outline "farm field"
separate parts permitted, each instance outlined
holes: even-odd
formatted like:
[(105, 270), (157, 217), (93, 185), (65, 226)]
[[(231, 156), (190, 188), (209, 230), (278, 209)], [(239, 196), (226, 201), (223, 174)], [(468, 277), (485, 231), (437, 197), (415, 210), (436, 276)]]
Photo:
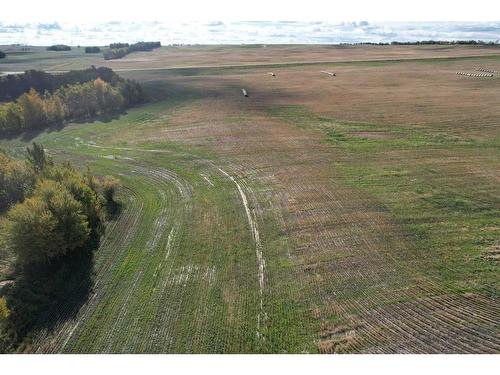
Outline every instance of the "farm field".
[(459, 46), (448, 45), (406, 46), (382, 46), (294, 45), (269, 45), (238, 45), (234, 46), (220, 45), (196, 46), (167, 46), (148, 52), (135, 52), (123, 58), (115, 60), (104, 60), (102, 53), (86, 54), (84, 47), (72, 47), (71, 51), (56, 52), (46, 51), (45, 47), (29, 47), (29, 51), (24, 51), (22, 46), (0, 46), (8, 55), (1, 61), (0, 72), (23, 72), (29, 69), (39, 69), (49, 71), (62, 71), (87, 68), (91, 65), (111, 67), (114, 71), (174, 68), (237, 66), (296, 64), (330, 62), (344, 62), (434, 58), (472, 57), (477, 56), (498, 56), (498, 46), (469, 45)]
[[(78, 51), (56, 53), (34, 48), (32, 52), (15, 54), (0, 63), (0, 71), (21, 71), (26, 69), (67, 70), (95, 65), (112, 67), (122, 76), (142, 83), (151, 101), (112, 121), (69, 125), (60, 130), (0, 140), (0, 147), (19, 158), (32, 140), (43, 144), (54, 159), (91, 167), (95, 174), (113, 174), (121, 179), (121, 213), (109, 225), (94, 259), (92, 294), (77, 311), (63, 309), (37, 332), (25, 352), (54, 353), (500, 353), (499, 249), (500, 242), (500, 75), (489, 78), (459, 76), (456, 71), (473, 72), (479, 67), (500, 71), (499, 48), (462, 46), (362, 46), (339, 48), (324, 46), (195, 46), (179, 48), (168, 47), (107, 62)], [(320, 71), (335, 71), (335, 78)]]

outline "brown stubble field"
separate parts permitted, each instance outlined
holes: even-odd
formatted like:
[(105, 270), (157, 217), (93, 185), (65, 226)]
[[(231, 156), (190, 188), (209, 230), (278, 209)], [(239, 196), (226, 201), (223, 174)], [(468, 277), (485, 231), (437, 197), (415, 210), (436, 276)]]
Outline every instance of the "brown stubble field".
[[(432, 61), (340, 64), (336, 65), (287, 67), (272, 69), (276, 77), (268, 75), (268, 67), (233, 73), (181, 76), (152, 72), (136, 76), (146, 80), (163, 79), (165, 83), (197, 94), (197, 98), (168, 116), (168, 126), (144, 132), (142, 140), (156, 141), (165, 140), (210, 148), (231, 165), (231, 172), (264, 188), (253, 192), (259, 208), (282, 224), (293, 268), (284, 269), (268, 264), (268, 276), (278, 287), (281, 272), (294, 272), (298, 300), (309, 307), (311, 319), (317, 322), (317, 347), (323, 352), (498, 352), (500, 343), (498, 325), (499, 307), (496, 293), (463, 292), (473, 285), (477, 276), (460, 270), (460, 264), (469, 262), (472, 255), (452, 254), (454, 244), (435, 242), (420, 242), (408, 222), (426, 222), (431, 237), (457, 237), (460, 243), (460, 231), (475, 230), (464, 221), (459, 229), (443, 206), (437, 221), (433, 221), (433, 211), (420, 207), (418, 201), (442, 188), (459, 189), (471, 199), (483, 201), (498, 213), (499, 205), (498, 183), (500, 172), (498, 147), (487, 142), (498, 141), (500, 112), (500, 79), (463, 78), (455, 75), (456, 70), (473, 70), (478, 66), (500, 69), (499, 59), (460, 59), (441, 62)], [(379, 185), (363, 167), (386, 173), (400, 173), (407, 177), (401, 188)], [(324, 142), (327, 129), (339, 131), (348, 141)], [(498, 219), (484, 226), (490, 238), (498, 238)], [(416, 193), (406, 185), (417, 179), (430, 191)], [(336, 71), (336, 78), (320, 74), (322, 69)], [(406, 204), (412, 213), (410, 219), (400, 212)], [(447, 278), (442, 268), (458, 268)], [(249, 98), (243, 97), (239, 91), (244, 86), (249, 92)], [(465, 147), (449, 147), (448, 141)], [(356, 143), (359, 138), (368, 146)]]
[[(72, 125), (60, 133), (42, 135), (41, 141), (70, 158), (95, 157), (110, 168), (118, 164), (125, 187), (136, 194), (129, 198), (145, 213), (159, 205), (142, 190), (170, 185), (154, 171), (172, 169), (189, 180), (195, 193), (201, 188), (202, 206), (194, 199), (196, 218), (188, 212), (183, 220), (186, 233), (195, 233), (191, 242), (174, 242), (175, 265), (183, 268), (201, 257), (211, 268), (213, 259), (222, 259), (214, 265), (214, 275), (227, 275), (208, 286), (211, 294), (201, 292), (198, 285), (166, 289), (157, 309), (175, 310), (152, 336), (150, 320), (135, 319), (134, 305), (149, 311), (135, 295), (155, 296), (159, 288), (148, 290), (147, 275), (156, 258), (146, 261), (140, 256), (141, 241), (130, 251), (120, 243), (128, 237), (110, 237), (113, 251), (140, 258), (140, 269), (110, 282), (102, 282), (90, 307), (54, 335), (40, 338), (38, 351), (107, 352), (295, 352), (304, 350), (331, 353), (500, 353), (498, 249), (500, 234), (500, 146), (500, 77), (480, 78), (457, 76), (456, 71), (473, 71), (477, 66), (500, 71), (500, 49), (464, 46), (442, 47), (383, 47), (279, 46), (273, 47), (195, 46), (178, 48), (170, 47), (148, 54), (135, 54), (105, 64), (144, 84), (154, 101), (111, 123)], [(141, 224), (132, 204), (126, 211), (136, 221), (118, 221), (131, 233), (148, 231), (147, 222)], [(91, 60), (81, 60), (76, 56), (56, 62), (65, 69)], [(175, 213), (160, 211), (155, 222), (176, 221)], [(122, 267), (120, 258), (109, 257), (110, 269)], [(141, 161), (141, 180), (130, 179), (138, 170), (133, 159)], [(125, 287), (132, 285), (133, 295), (118, 299)], [(148, 319), (163, 322), (162, 315), (152, 311)], [(187, 154), (194, 155), (195, 169), (185, 160)], [(118, 154), (122, 159), (103, 160), (110, 153)], [(92, 140), (97, 147), (84, 148), (84, 143)], [(171, 263), (165, 262), (168, 285)], [(323, 70), (337, 72), (335, 77), (322, 74)], [(193, 311), (204, 320), (189, 319)], [(241, 94), (242, 87), (248, 90), (248, 99)], [(247, 218), (253, 235), (248, 238)], [(74, 149), (76, 135), (82, 144)], [(245, 239), (251, 246), (237, 246)], [(117, 318), (120, 324), (107, 328)]]
[(204, 45), (200, 46), (167, 46), (148, 52), (136, 52), (121, 59), (104, 61), (102, 54), (85, 54), (84, 47), (72, 47), (72, 51), (64, 52), (45, 51), (45, 47), (30, 47), (30, 51), (25, 52), (21, 51), (21, 47), (9, 46), (0, 46), (9, 55), (0, 63), (0, 71), (22, 71), (35, 68), (51, 71), (62, 71), (72, 69), (78, 69), (92, 65), (101, 66), (107, 66), (117, 71), (130, 70), (201, 67), (218, 67), (222, 66), (295, 64), (310, 63), (333, 62), (370, 61), (386, 60), (444, 58), (483, 56), (495, 56), (499, 54), (498, 46), (431, 46), (360, 46), (310, 45), (253, 45), (233, 46)]

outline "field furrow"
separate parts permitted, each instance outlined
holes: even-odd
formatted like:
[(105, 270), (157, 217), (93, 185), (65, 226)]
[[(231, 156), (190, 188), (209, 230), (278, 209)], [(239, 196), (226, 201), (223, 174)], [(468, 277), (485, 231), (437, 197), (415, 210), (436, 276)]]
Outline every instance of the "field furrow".
[[(274, 76), (269, 75), (267, 66), (214, 67), (204, 57), (231, 62), (239, 57), (225, 48), (218, 53), (207, 47), (193, 47), (191, 60), (208, 68), (161, 69), (160, 59), (122, 74), (140, 81), (151, 96), (150, 102), (112, 121), (72, 125), (34, 137), (51, 151), (54, 158), (94, 167), (96, 173), (117, 175), (124, 186), (119, 195), (123, 210), (109, 224), (94, 259), (93, 291), (76, 312), (62, 305), (55, 327), (36, 332), (30, 351), (41, 353), (433, 353), (500, 353), (500, 315), (497, 250), (500, 232), (499, 155), (498, 147), (500, 79), (463, 79), (455, 73), (479, 66), (500, 70), (498, 53), (491, 49), (479, 49), (491, 57), (473, 57), (469, 48), (444, 50), (367, 46), (368, 53), (378, 61), (363, 60), (361, 48), (332, 49), (344, 63), (288, 64), (273, 67)], [(0, 142), (19, 154), (27, 144), (23, 138)], [(175, 51), (171, 64), (190, 65), (181, 51)], [(241, 53), (258, 61), (269, 60), (249, 52)], [(397, 57), (404, 50), (412, 60)], [(335, 70), (335, 77), (319, 73)], [(308, 55), (299, 45), (296, 54)], [(240, 95), (243, 87), (249, 96)]]

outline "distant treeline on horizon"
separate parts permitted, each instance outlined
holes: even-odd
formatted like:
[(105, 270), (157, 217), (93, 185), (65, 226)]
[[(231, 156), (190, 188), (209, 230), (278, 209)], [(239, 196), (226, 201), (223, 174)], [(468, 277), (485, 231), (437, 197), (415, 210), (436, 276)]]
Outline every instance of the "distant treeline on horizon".
[[(135, 52), (143, 51), (147, 52), (157, 48), (161, 47), (161, 42), (157, 41), (158, 42), (139, 42), (131, 44), (127, 43), (113, 43), (109, 44), (109, 48), (103, 51), (103, 56), (105, 60), (118, 59), (123, 57), (130, 53)], [(70, 51), (72, 50), (71, 46), (63, 44), (57, 44), (46, 47), (46, 51)], [(100, 47), (96, 46), (85, 46), (85, 53), (100, 53), (101, 51)], [(0, 50), (0, 59), (6, 56), (4, 52)], [(11, 45), (14, 46), (22, 46), (18, 44), (19, 45)], [(76, 48), (80, 48), (79, 44)]]
[[(500, 45), (500, 39), (495, 41), (473, 40), (432, 40), (410, 41), (371, 42), (350, 42), (328, 43), (324, 43), (324, 45)], [(162, 46), (161, 42), (140, 42), (132, 44), (124, 43), (111, 43), (108, 45), (103, 45), (100, 47), (107, 47), (112, 50), (128, 49), (128, 53), (139, 51), (149, 51)], [(47, 50), (51, 50), (55, 51), (59, 50), (71, 50), (70, 46), (60, 44), (47, 47)], [(168, 46), (198, 46), (207, 45), (209, 44), (197, 43), (172, 43), (163, 45)], [(273, 43), (241, 43), (239, 44), (226, 44), (229, 45), (273, 45)], [(32, 46), (28, 44), (15, 43), (7, 46), (15, 47)], [(99, 47), (93, 46), (83, 46), (89, 49), (96, 49), (92, 52), (98, 52)], [(286, 45), (286, 43), (276, 43), (276, 45)], [(292, 44), (305, 44), (303, 43), (289, 43)], [(317, 43), (312, 43), (310, 44), (314, 45)]]
[(422, 41), (402, 42), (398, 41), (386, 42), (366, 42), (344, 43), (340, 43), (340, 45), (499, 45), (499, 40), (492, 42), (494, 41), (470, 40), (424, 40)]
[(105, 60), (118, 59), (123, 57), (128, 54), (133, 52), (144, 51), (152, 51), (153, 49), (161, 47), (161, 42), (139, 42), (134, 44), (122, 43), (114, 43), (109, 45), (109, 49), (103, 52), (104, 58)]

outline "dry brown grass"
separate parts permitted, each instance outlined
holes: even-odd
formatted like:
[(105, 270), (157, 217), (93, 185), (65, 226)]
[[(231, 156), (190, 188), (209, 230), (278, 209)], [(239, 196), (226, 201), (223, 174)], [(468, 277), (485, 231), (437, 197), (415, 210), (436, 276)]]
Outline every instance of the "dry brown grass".
[[(319, 45), (269, 45), (265, 46), (204, 46), (164, 47), (148, 52), (138, 52), (130, 54), (121, 59), (104, 61), (102, 54), (85, 54), (82, 49), (74, 49), (69, 53), (61, 53), (57, 54), (45, 51), (44, 47), (31, 47), (31, 52), (17, 56), (15, 60), (1, 62), (1, 71), (22, 71), (35, 68), (47, 70), (57, 70), (80, 69), (91, 65), (100, 66), (107, 66), (117, 70), (135, 70), (198, 67), (215, 67), (228, 66), (324, 62), (336, 62), (378, 60), (434, 58), (480, 56), (498, 55), (500, 51), (499, 47), (475, 46), (341, 46)], [(466, 70), (464, 66), (456, 70)], [(486, 67), (497, 71), (498, 68)], [(279, 76), (279, 71), (272, 71)]]
[[(319, 45), (315, 46), (293, 45), (286, 46), (271, 46), (251, 48), (224, 46), (169, 47), (167, 47), (148, 53), (139, 53), (131, 54), (123, 59), (106, 62), (109, 66), (117, 69), (140, 68), (189, 67), (215, 67), (237, 65), (251, 65), (334, 61), (337, 62), (348, 61), (429, 58), (456, 57), (476, 55), (480, 56), (489, 55), (495, 55), (499, 53), (499, 48), (476, 46), (428, 46), (424, 47), (408, 46), (335, 46)], [(273, 72), (279, 76), (277, 70)]]
[[(216, 154), (227, 172), (245, 186), (259, 219), (274, 217), (288, 245), (288, 251), (275, 258), (262, 249), (266, 264), (266, 288), (279, 297), (281, 279), (305, 308), (305, 326), (313, 327), (317, 349), (323, 353), (344, 352), (498, 352), (500, 348), (498, 321), (500, 310), (497, 300), (491, 296), (458, 293), (442, 286), (427, 267), (444, 256), (439, 252), (419, 252), (404, 225), (388, 208), (392, 200), (405, 202), (413, 196), (395, 192), (383, 201), (354, 183), (340, 166), (361, 167), (371, 163), (388, 174), (411, 175), (414, 166), (429, 170), (428, 174), (419, 176), (437, 186), (475, 188), (477, 195), (498, 195), (499, 167), (495, 156), (478, 148), (465, 149), (459, 156), (451, 149), (432, 145), (423, 152), (411, 145), (388, 147), (386, 152), (370, 154), (366, 159), (325, 140), (323, 117), (330, 127), (345, 123), (362, 123), (363, 130), (356, 128), (346, 135), (371, 141), (397, 141), (401, 135), (414, 132), (426, 137), (455, 137), (462, 142), (471, 140), (484, 141), (498, 137), (500, 110), (500, 80), (473, 80), (458, 76), (454, 72), (481, 65), (496, 70), (500, 69), (499, 59), (479, 59), (310, 65), (272, 68), (277, 77), (268, 76), (269, 67), (254, 67), (237, 71), (220, 69), (193, 76), (171, 71), (132, 71), (128, 75), (149, 84), (164, 83), (169, 96), (181, 91), (191, 94), (188, 100), (179, 100), (174, 109), (167, 106), (151, 126), (139, 126), (128, 133), (114, 135), (116, 143), (166, 142), (199, 146)], [(125, 69), (316, 61), (348, 61), (469, 56), (481, 54), (497, 54), (499, 50), (480, 47), (370, 47), (289, 46), (265, 48), (195, 47), (161, 50), (111, 62), (114, 68)], [(272, 110), (284, 107), (299, 110), (291, 119), (277, 115)], [(232, 300), (229, 285), (223, 292), (224, 300), (230, 306)], [(320, 73), (324, 69), (334, 70), (338, 75), (333, 78)], [(241, 96), (241, 87), (249, 88), (250, 98)], [(446, 227), (448, 217), (435, 224)], [(301, 113), (313, 114), (301, 119)], [(230, 320), (236, 311), (230, 310)]]
[[(264, 69), (256, 68), (241, 73), (188, 77), (167, 77), (167, 83), (196, 92), (199, 96), (172, 113), (163, 129), (144, 133), (142, 140), (163, 140), (206, 147), (218, 154), (240, 178), (268, 186), (265, 192), (257, 193), (257, 199), (280, 213), (290, 245), (290, 258), (295, 266), (297, 284), (312, 285), (312, 294), (302, 297), (315, 306), (311, 318), (321, 322), (333, 309), (346, 323), (345, 332), (334, 326), (318, 333), (317, 347), (320, 352), (366, 351), (371, 352), (496, 352), (500, 346), (493, 320), (499, 310), (498, 305), (485, 297), (473, 298), (452, 294), (425, 276), (425, 261), (413, 248), (402, 227), (373, 196), (344, 184), (342, 173), (331, 164), (347, 157), (341, 150), (324, 142), (322, 133), (311, 129), (295, 127), (269, 114), (270, 109), (281, 106), (295, 106), (316, 114), (345, 121), (384, 124), (388, 129), (399, 128), (470, 139), (486, 140), (498, 133), (500, 89), (498, 80), (467, 81), (455, 74), (456, 69), (476, 66), (479, 61), (459, 60), (442, 63), (409, 62), (370, 65), (356, 64), (335, 66), (336, 79), (320, 74), (318, 68), (305, 66), (274, 69), (278, 78), (269, 77)], [(464, 176), (476, 175), (488, 179), (499, 179), (499, 168), (485, 170), (485, 158), (475, 155), (458, 157), (445, 150), (437, 149), (422, 156), (409, 149), (402, 149), (385, 156), (380, 162), (389, 164), (401, 160), (435, 166), (460, 183)], [(395, 133), (364, 131), (352, 132), (352, 136), (380, 140), (394, 139)], [(392, 50), (400, 59), (415, 55), (415, 48)], [(357, 60), (361, 49), (333, 50)], [(416, 56), (423, 57), (439, 53), (439, 49), (421, 49)], [(471, 50), (451, 48), (441, 53), (469, 54)], [(240, 87), (248, 87), (252, 95), (247, 100), (238, 93)], [(366, 48), (362, 58), (374, 53), (376, 48)], [(500, 68), (500, 62), (490, 63), (494, 69)], [(149, 71), (144, 77), (157, 74)]]

